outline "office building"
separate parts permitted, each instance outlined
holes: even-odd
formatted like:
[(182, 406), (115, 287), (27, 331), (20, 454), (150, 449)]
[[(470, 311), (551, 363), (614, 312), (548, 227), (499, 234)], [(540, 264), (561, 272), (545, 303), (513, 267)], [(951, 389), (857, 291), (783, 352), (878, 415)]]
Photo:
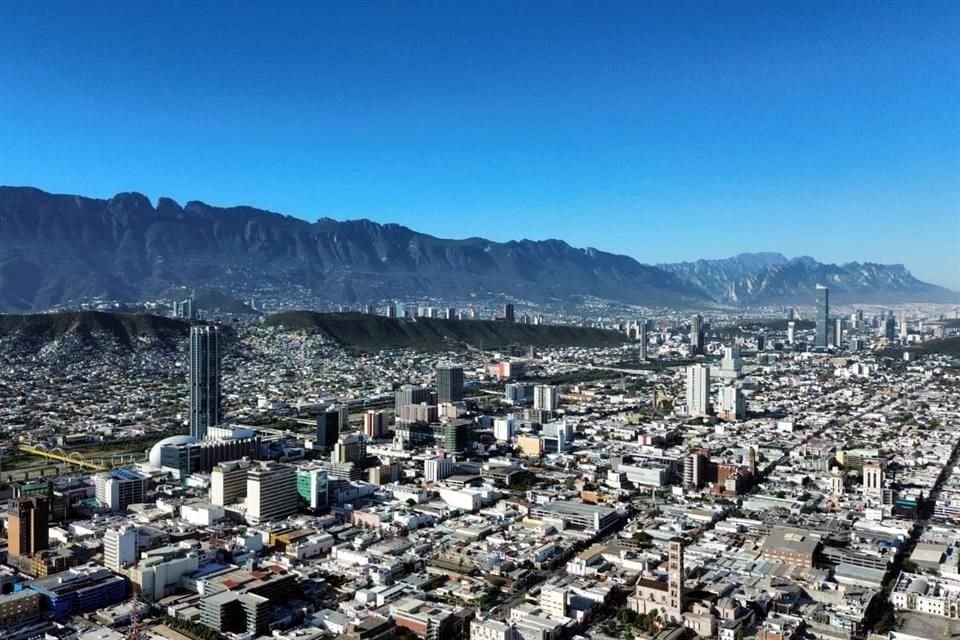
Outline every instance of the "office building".
[(742, 377), (742, 360), (739, 346), (735, 346), (724, 347), (719, 373), (719, 377), (725, 379), (734, 379)]
[(145, 475), (129, 469), (119, 468), (106, 472), (98, 473), (94, 477), (96, 496), (98, 502), (112, 511), (125, 511), (129, 505), (145, 503), (149, 485), (149, 477)]
[(221, 507), (241, 502), (246, 495), (247, 485), (247, 472), (253, 463), (247, 459), (221, 462), (212, 469), (210, 479), (211, 484), (210, 495), (210, 502)]
[(395, 392), (395, 411), (398, 415), (402, 408), (408, 405), (437, 404), (430, 389), (413, 385), (404, 385)]
[(302, 504), (309, 509), (316, 510), (324, 508), (328, 505), (328, 489), (329, 483), (327, 471), (323, 468), (318, 466), (305, 466), (296, 468), (297, 486), (297, 493)]
[(512, 417), (508, 416), (509, 417), (497, 418), (494, 421), (494, 438), (499, 442), (511, 442), (516, 431), (516, 419)]
[(190, 435), (199, 440), (205, 439), (209, 427), (218, 425), (222, 418), (221, 393), (221, 339), (219, 326), (192, 326), (190, 338)]
[(55, 619), (63, 619), (69, 616), (97, 610), (122, 602), (127, 596), (127, 585), (125, 580), (105, 568), (94, 565), (85, 565), (30, 582), (25, 586), (39, 594), (43, 608)]
[(287, 517), (296, 513), (298, 506), (297, 477), (294, 468), (288, 465), (270, 462), (262, 462), (251, 466), (247, 473), (246, 494), (246, 520), (252, 524), (258, 524)]
[(842, 344), (843, 329), (844, 323), (842, 317), (837, 317), (834, 321), (833, 344), (836, 348), (840, 348)]
[(789, 345), (795, 345), (795, 330), (796, 326), (794, 321), (789, 321), (787, 325), (787, 341)]
[(881, 461), (873, 460), (875, 461), (866, 462), (863, 466), (863, 487), (865, 493), (874, 494), (882, 493), (884, 481), (884, 473), (883, 466)]
[(559, 391), (558, 387), (551, 385), (536, 385), (534, 388), (534, 410), (555, 412), (559, 407)]
[(710, 368), (705, 365), (697, 365), (687, 366), (686, 399), (688, 415), (695, 417), (705, 416), (709, 414), (710, 406), (709, 396), (710, 390)]
[(462, 367), (450, 365), (440, 365), (436, 368), (437, 388), (437, 402), (440, 404), (463, 402), (464, 393), (464, 379)]
[(325, 411), (321, 411), (317, 417), (314, 448), (320, 451), (330, 451), (338, 440), (341, 428), (341, 414), (339, 410), (330, 409)]
[(691, 452), (684, 457), (683, 474), (683, 483), (685, 487), (696, 489), (702, 488), (706, 482), (706, 474), (709, 461), (707, 457), (701, 452)]
[(602, 534), (615, 525), (620, 517), (618, 513), (614, 508), (602, 505), (594, 505), (576, 502), (556, 500), (540, 504), (533, 504), (530, 508), (530, 517), (548, 521), (553, 520), (563, 521), (564, 525), (572, 529), (580, 529)]
[(471, 428), (471, 422), (464, 420), (452, 420), (443, 424), (441, 428), (442, 436), (442, 447), (449, 452), (458, 453), (465, 451), (469, 445)]
[(542, 451), (551, 453), (556, 452), (562, 452), (567, 450), (574, 439), (574, 425), (564, 420), (552, 422), (543, 425), (540, 437), (542, 447)]
[(639, 359), (643, 361), (647, 360), (648, 337), (647, 334), (647, 324), (646, 320), (640, 320), (636, 329), (636, 336), (639, 346)]
[(133, 526), (125, 525), (118, 528), (110, 528), (105, 531), (103, 540), (104, 552), (104, 565), (112, 571), (119, 572), (137, 563), (137, 529)]
[(505, 386), (505, 401), (511, 404), (524, 404), (531, 401), (533, 394), (534, 385), (523, 383), (507, 383)]
[(383, 438), (388, 435), (387, 422), (387, 415), (385, 411), (368, 410), (363, 416), (363, 432), (367, 439), (372, 440)]
[(36, 620), (40, 605), (40, 595), (35, 591), (27, 589), (0, 596), (0, 629), (4, 629), (15, 639), (25, 637), (15, 630), (21, 624)]
[(820, 285), (816, 285), (816, 321), (815, 346), (824, 349), (828, 348), (829, 310), (829, 290), (826, 286)]
[(720, 389), (720, 398), (718, 415), (722, 420), (729, 421), (734, 421), (746, 419), (746, 402), (743, 392), (739, 388), (732, 386), (725, 386)]
[(511, 322), (511, 323), (515, 321), (515, 311), (513, 303), (506, 303), (503, 307), (503, 319), (507, 322)]
[(756, 339), (757, 345), (757, 351), (760, 352), (764, 351), (766, 344), (765, 335), (761, 333), (757, 335)]
[(16, 498), (10, 501), (7, 520), (8, 554), (14, 556), (28, 557), (34, 554), (49, 548), (49, 500), (44, 496), (36, 495)]
[(899, 336), (901, 340), (906, 341), (909, 336), (909, 332), (907, 320), (905, 312), (901, 312), (899, 322)]
[(896, 336), (895, 321), (893, 317), (887, 317), (881, 323), (881, 336), (885, 338), (886, 340), (891, 341), (895, 340)]
[(331, 461), (335, 464), (341, 464), (353, 462), (359, 464), (363, 462), (366, 457), (366, 444), (363, 436), (359, 434), (342, 434), (335, 444), (331, 457)]
[(702, 355), (704, 352), (704, 340), (703, 319), (700, 314), (695, 314), (691, 317), (689, 338), (690, 342), (690, 355)]
[(228, 439), (209, 439), (198, 442), (188, 442), (165, 444), (160, 447), (160, 466), (174, 471), (178, 478), (182, 481), (192, 474), (197, 472), (208, 473), (219, 463), (244, 458), (260, 458), (261, 437), (251, 435), (251, 437)]
[(457, 464), (455, 459), (446, 456), (442, 456), (435, 459), (429, 459), (424, 462), (424, 475), (426, 480), (432, 482), (437, 482), (446, 478), (454, 474)]
[(196, 315), (194, 303), (192, 298), (174, 302), (174, 317), (185, 320), (191, 321), (196, 319)]

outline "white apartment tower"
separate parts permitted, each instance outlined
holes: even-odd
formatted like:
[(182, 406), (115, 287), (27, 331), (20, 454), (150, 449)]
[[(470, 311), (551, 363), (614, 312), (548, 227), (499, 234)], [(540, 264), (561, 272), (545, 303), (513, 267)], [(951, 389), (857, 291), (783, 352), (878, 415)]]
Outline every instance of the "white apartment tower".
[(697, 365), (687, 367), (686, 403), (689, 415), (695, 417), (708, 415), (710, 406), (709, 396), (710, 388), (710, 369), (707, 365)]
[(557, 386), (547, 385), (536, 385), (534, 389), (534, 410), (555, 411), (559, 408), (559, 392)]

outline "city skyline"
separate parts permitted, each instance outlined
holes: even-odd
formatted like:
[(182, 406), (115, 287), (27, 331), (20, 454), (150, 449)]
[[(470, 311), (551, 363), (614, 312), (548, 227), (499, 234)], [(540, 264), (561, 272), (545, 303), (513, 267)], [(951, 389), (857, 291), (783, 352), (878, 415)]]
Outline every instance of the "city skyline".
[[(953, 69), (959, 53), (951, 32), (960, 15), (955, 4), (793, 7), (750, 4), (641, 7), (612, 3), (595, 12), (569, 5), (495, 6), (493, 11), (391, 4), (311, 7), (297, 4), (287, 17), (252, 3), (226, 17), (203, 4), (168, 13), (159, 3), (111, 9), (109, 18), (63, 5), (8, 4), (0, 8), (0, 55), (15, 62), (0, 69), (0, 174), (4, 183), (107, 197), (126, 189), (226, 205), (255, 205), (313, 220), (323, 216), (399, 223), (441, 237), (483, 236), (498, 241), (557, 237), (577, 246), (594, 247), (654, 264), (767, 250), (833, 262), (905, 263), (919, 278), (960, 290), (957, 166), (960, 135), (951, 106), (960, 92)], [(170, 46), (167, 38), (190, 23), (191, 37), (211, 43), (210, 57)], [(831, 229), (830, 233), (781, 233), (785, 220), (802, 229)], [(99, 38), (105, 19), (115, 37)], [(648, 242), (655, 237), (678, 238), (678, 242)], [(895, 229), (910, 226), (909, 242)]]

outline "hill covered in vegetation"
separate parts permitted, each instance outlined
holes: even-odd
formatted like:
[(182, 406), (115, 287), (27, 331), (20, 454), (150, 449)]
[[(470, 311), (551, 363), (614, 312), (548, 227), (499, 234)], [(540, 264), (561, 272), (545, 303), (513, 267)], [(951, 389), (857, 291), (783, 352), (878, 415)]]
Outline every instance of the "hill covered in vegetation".
[(479, 320), (399, 319), (356, 313), (319, 313), (304, 311), (291, 311), (270, 315), (264, 321), (267, 326), (325, 334), (343, 347), (366, 351), (394, 348), (411, 348), (423, 350), (435, 350), (471, 347), (488, 349), (515, 346), (555, 347), (566, 346), (598, 347), (619, 345), (626, 341), (626, 336), (615, 331), (559, 325), (533, 325)]
[(142, 340), (172, 345), (189, 334), (189, 324), (183, 321), (154, 315), (90, 311), (41, 314), (0, 315), (0, 340), (22, 343), (48, 343), (68, 337), (75, 337), (85, 340), (107, 338), (121, 345), (130, 346)]

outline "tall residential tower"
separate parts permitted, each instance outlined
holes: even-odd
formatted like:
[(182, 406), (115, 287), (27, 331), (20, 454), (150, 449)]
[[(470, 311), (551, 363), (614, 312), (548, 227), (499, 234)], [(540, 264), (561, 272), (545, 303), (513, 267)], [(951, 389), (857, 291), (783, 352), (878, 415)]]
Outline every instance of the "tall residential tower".
[(217, 426), (221, 421), (222, 416), (221, 401), (221, 367), (220, 328), (214, 325), (192, 326), (190, 341), (190, 435), (200, 440), (205, 439), (209, 427)]
[(816, 285), (816, 324), (815, 347), (826, 349), (829, 345), (828, 338), (829, 316), (829, 290), (826, 286), (820, 285)]

